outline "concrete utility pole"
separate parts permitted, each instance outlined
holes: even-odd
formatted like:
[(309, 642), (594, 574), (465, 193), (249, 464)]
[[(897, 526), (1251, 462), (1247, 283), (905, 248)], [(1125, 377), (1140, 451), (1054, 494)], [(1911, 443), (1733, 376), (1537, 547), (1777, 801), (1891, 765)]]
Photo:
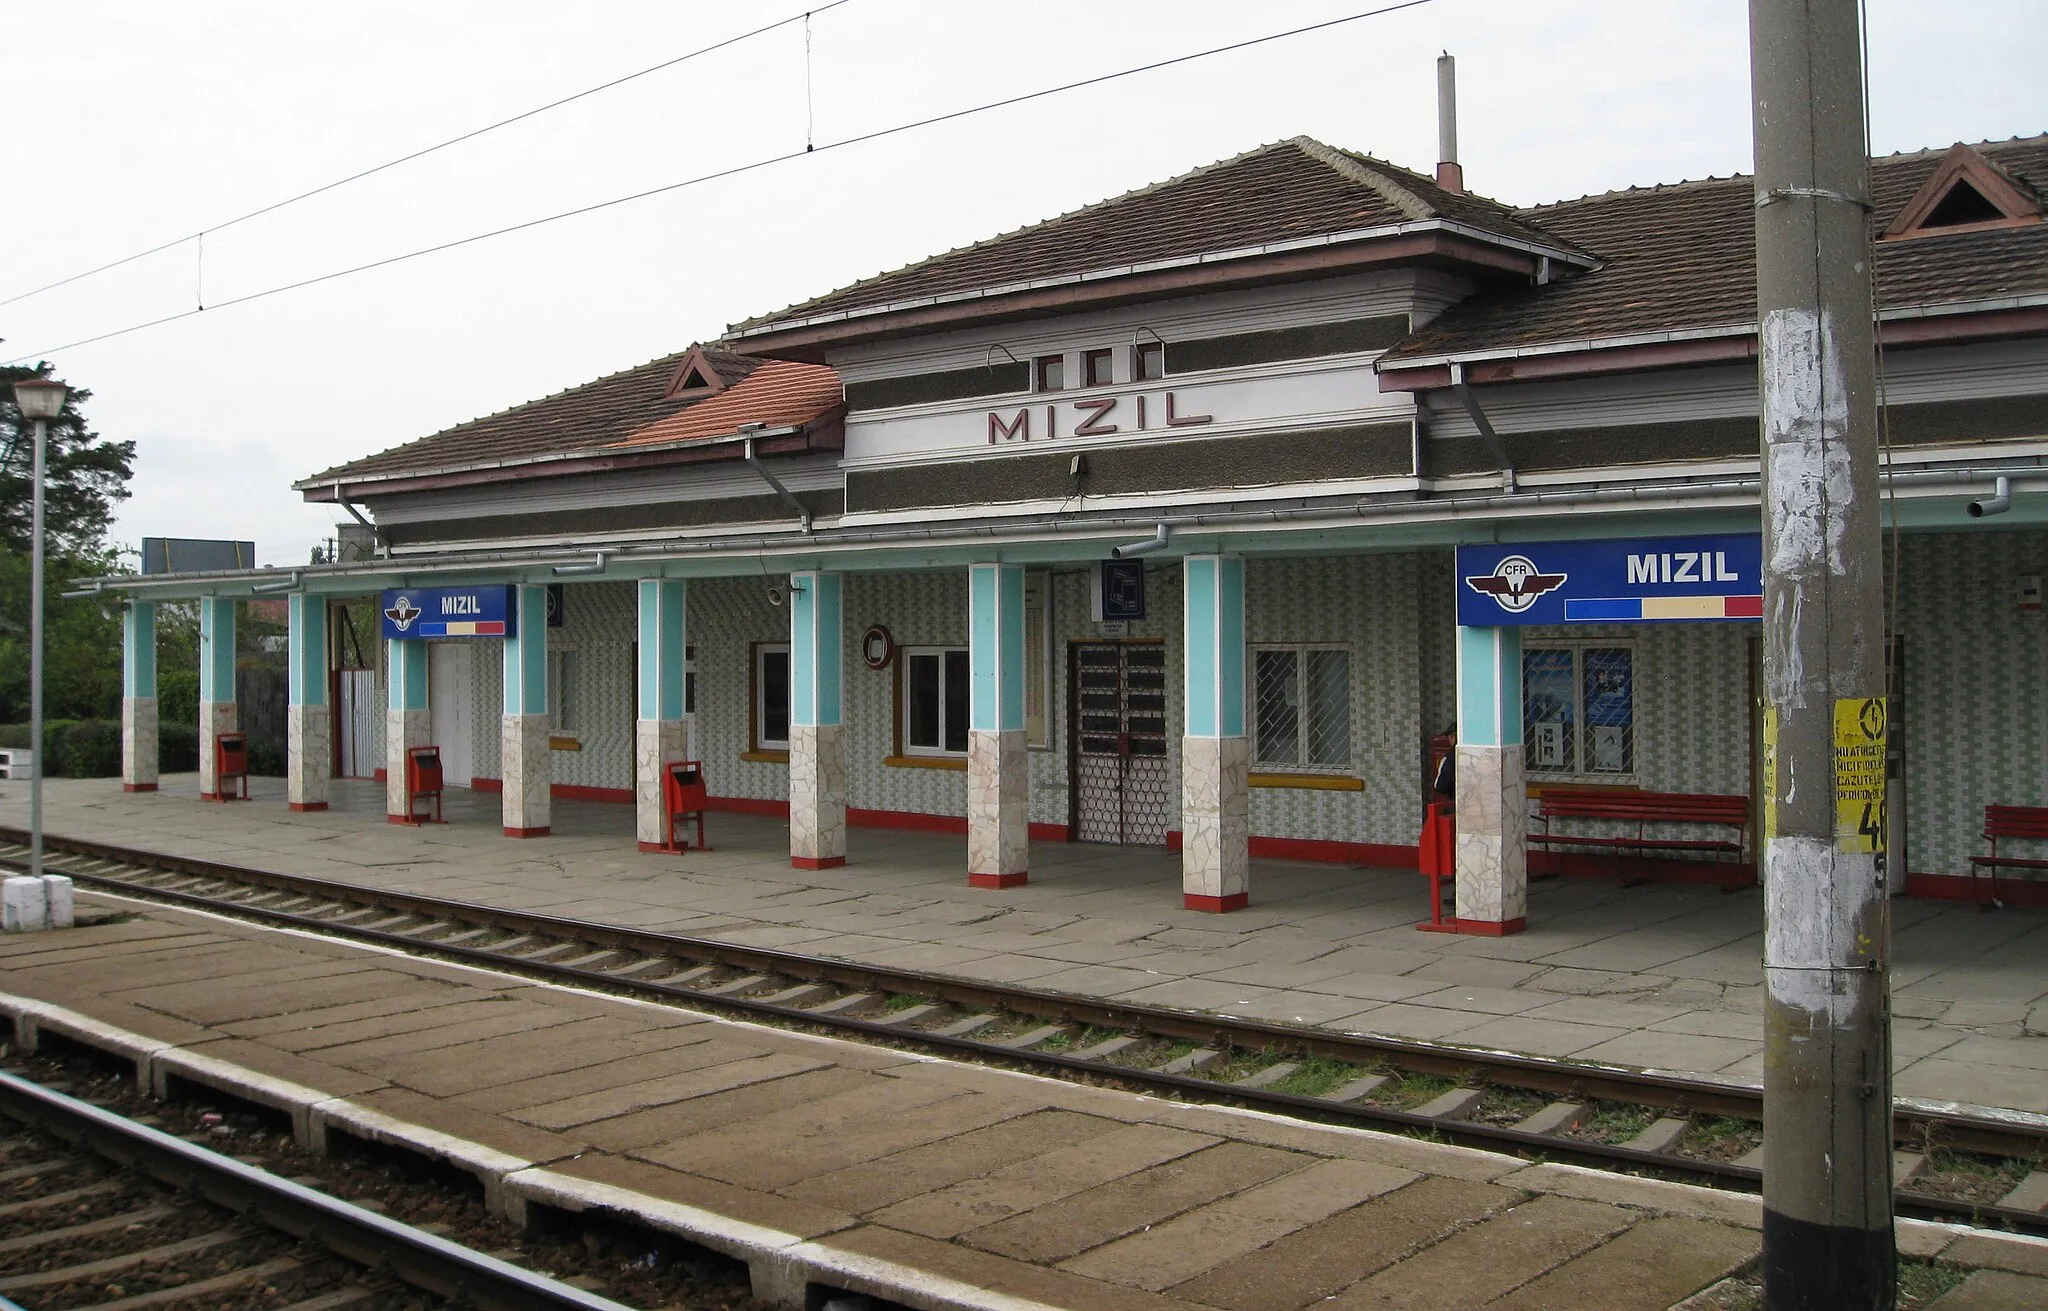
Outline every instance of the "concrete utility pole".
[(1751, 0), (1763, 486), (1764, 615), (1764, 837), (1766, 1025), (1763, 1270), (1768, 1311), (1889, 1311), (1895, 1304), (1888, 985), (1889, 925), (1884, 862), (1885, 667), (1868, 175), (1857, 0)]

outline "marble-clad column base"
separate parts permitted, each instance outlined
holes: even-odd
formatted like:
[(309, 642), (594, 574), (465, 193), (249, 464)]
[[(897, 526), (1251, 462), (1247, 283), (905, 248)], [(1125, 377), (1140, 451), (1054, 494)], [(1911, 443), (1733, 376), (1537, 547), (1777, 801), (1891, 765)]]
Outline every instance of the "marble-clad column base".
[(155, 697), (127, 697), (122, 701), (122, 775), (124, 792), (156, 791), (159, 782), (158, 733), (158, 703)]
[(387, 817), (389, 822), (405, 824), (420, 822), (408, 813), (409, 802), (406, 787), (407, 748), (429, 745), (431, 738), (431, 719), (429, 710), (386, 710), (386, 749)]
[(846, 772), (842, 725), (792, 725), (790, 729), (789, 781), (791, 866), (801, 869), (820, 869), (844, 865), (846, 857)]
[(1028, 877), (1028, 759), (1022, 730), (998, 731), (974, 730), (969, 735), (967, 798), (969, 884), (974, 887), (1003, 888), (1024, 884)]
[(233, 701), (200, 703), (199, 752), (200, 796), (206, 800), (223, 800), (217, 772), (216, 742), (219, 734), (238, 731), (238, 705)]
[(501, 728), (502, 824), (505, 837), (528, 838), (547, 836), (551, 830), (551, 752), (548, 714), (503, 715)]
[(1455, 748), (1456, 860), (1456, 932), (1496, 937), (1519, 932), (1526, 928), (1526, 856), (1527, 802), (1523, 746), (1475, 746), (1460, 744)]
[(1249, 747), (1247, 737), (1185, 737), (1182, 744), (1182, 876), (1185, 909), (1216, 913), (1243, 909), (1248, 903), (1248, 803)]
[(651, 852), (667, 850), (669, 836), (665, 829), (662, 771), (665, 762), (684, 759), (686, 733), (684, 720), (638, 719), (635, 732), (636, 753), (635, 776), (636, 812), (636, 833), (639, 850)]
[(294, 813), (327, 810), (331, 768), (330, 711), (326, 705), (292, 705), (287, 712), (288, 805)]

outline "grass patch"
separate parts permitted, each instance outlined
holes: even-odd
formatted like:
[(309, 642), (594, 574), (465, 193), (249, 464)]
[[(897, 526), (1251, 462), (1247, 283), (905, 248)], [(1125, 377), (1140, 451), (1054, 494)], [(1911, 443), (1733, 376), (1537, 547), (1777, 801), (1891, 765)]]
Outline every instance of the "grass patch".
[(1391, 1109), (1404, 1110), (1420, 1106), (1460, 1086), (1459, 1081), (1446, 1077), (1409, 1072), (1397, 1074), (1371, 1094), (1368, 1099), (1371, 1103)]
[(1609, 1144), (1626, 1141), (1647, 1129), (1656, 1117), (1656, 1111), (1644, 1107), (1599, 1101), (1571, 1136)]
[(1968, 1273), (1959, 1267), (1926, 1260), (1903, 1258), (1898, 1261), (1897, 1271), (1901, 1311), (1909, 1311), (1928, 1306), (1961, 1284)]
[(1272, 1086), (1274, 1091), (1303, 1096), (1322, 1096), (1335, 1091), (1349, 1083), (1374, 1071), (1367, 1066), (1320, 1057), (1310, 1057), (1302, 1062), (1300, 1068)]
[(927, 1004), (930, 999), (908, 994), (892, 994), (885, 1002), (883, 1008), (885, 1012), (898, 1012), (918, 1005)]

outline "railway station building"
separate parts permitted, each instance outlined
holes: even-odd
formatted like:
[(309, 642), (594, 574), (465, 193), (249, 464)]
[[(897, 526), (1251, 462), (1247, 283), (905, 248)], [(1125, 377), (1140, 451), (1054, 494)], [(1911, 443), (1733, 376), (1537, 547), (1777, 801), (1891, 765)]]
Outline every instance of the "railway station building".
[[(962, 877), (992, 894), (1029, 878), (1033, 843), (1082, 842), (1179, 849), (1185, 907), (1222, 913), (1248, 904), (1250, 855), (1413, 868), (1438, 755), (1453, 755), (1457, 930), (1498, 935), (1521, 927), (1530, 872), (1596, 873), (1617, 860), (1687, 878), (1753, 880), (1761, 732), (1758, 355), (1751, 178), (1691, 180), (1518, 209), (1468, 191), (1455, 163), (1428, 174), (1296, 137), (734, 326), (722, 338), (305, 478), (297, 493), (360, 519), (372, 541), (362, 557), (287, 569), (103, 579), (127, 597), (126, 787), (155, 785), (153, 605), (197, 600), (202, 617), (202, 793), (217, 791), (212, 737), (235, 726), (232, 625), (239, 601), (287, 595), (291, 613), (290, 805), (320, 808), (334, 776), (384, 776), (392, 818), (408, 817), (407, 750), (436, 746), (446, 785), (501, 791), (504, 834), (544, 839), (553, 797), (621, 802), (621, 842), (666, 843), (665, 767), (696, 760), (712, 807), (788, 816), (792, 862), (859, 865), (863, 827), (895, 825), (964, 835)], [(1903, 894), (1970, 897), (1986, 805), (2048, 805), (2048, 224), (2048, 136), (1879, 158), (1871, 164), (1893, 670), (1885, 804), (1873, 811)], [(1743, 797), (1734, 821), (1596, 820), (1545, 834), (1542, 798), (1570, 788), (1621, 797)], [(1657, 852), (1555, 840), (1559, 833), (1710, 844)], [(2004, 870), (2000, 896), (2048, 903), (2024, 870)]]

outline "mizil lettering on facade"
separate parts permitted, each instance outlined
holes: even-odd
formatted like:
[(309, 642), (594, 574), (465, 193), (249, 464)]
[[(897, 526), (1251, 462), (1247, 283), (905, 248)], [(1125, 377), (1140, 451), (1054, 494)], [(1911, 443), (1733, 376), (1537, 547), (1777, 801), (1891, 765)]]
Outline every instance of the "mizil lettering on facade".
[(1074, 420), (1064, 434), (1059, 430), (1060, 404), (1043, 405), (1044, 433), (1034, 439), (1032, 419), (1036, 406), (1023, 406), (1011, 412), (990, 410), (986, 416), (987, 441), (990, 445), (1019, 441), (1114, 435), (1124, 430), (1123, 420), (1112, 420), (1124, 400), (1135, 401), (1130, 420), (1133, 431), (1199, 426), (1215, 422), (1212, 414), (1180, 414), (1174, 392), (1163, 393), (1160, 422), (1152, 422), (1153, 412), (1147, 401), (1159, 399), (1142, 394), (1132, 397), (1106, 397), (1070, 402)]
[(1627, 558), (1627, 580), (1629, 584), (1649, 583), (1654, 584), (1741, 582), (1739, 574), (1728, 566), (1726, 552), (1672, 552), (1632, 555)]

